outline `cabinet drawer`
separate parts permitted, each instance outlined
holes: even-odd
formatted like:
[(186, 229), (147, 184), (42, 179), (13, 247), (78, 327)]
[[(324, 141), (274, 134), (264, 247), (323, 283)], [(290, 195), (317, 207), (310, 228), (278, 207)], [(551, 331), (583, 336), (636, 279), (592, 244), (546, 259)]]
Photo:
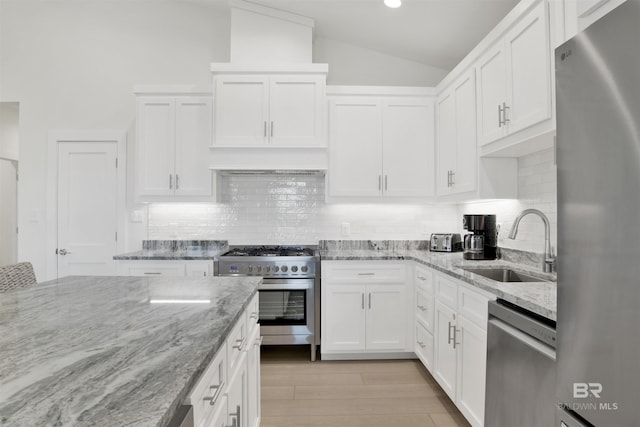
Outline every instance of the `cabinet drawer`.
[(229, 372), (233, 372), (243, 351), (248, 344), (247, 326), (246, 319), (246, 313), (243, 313), (238, 320), (228, 337), (226, 342), (228, 358), (228, 368)]
[(432, 271), (421, 267), (416, 266), (415, 271), (414, 278), (416, 286), (423, 289), (430, 294), (433, 295), (434, 290), (433, 275)]
[(406, 281), (406, 266), (404, 262), (386, 261), (373, 262), (369, 261), (330, 261), (322, 263), (322, 278), (335, 284), (340, 282), (353, 283), (400, 283), (404, 284)]
[(423, 326), (416, 322), (415, 331), (415, 352), (418, 357), (426, 368), (431, 372), (433, 368), (433, 348), (434, 342), (433, 335), (426, 330)]
[(455, 310), (457, 309), (458, 286), (454, 279), (450, 279), (440, 274), (436, 274), (435, 277), (436, 293), (435, 295), (437, 300), (445, 304), (451, 308)]
[(259, 315), (259, 292), (256, 292), (248, 306), (245, 312), (247, 325), (247, 332), (250, 336), (258, 325)]
[(488, 317), (488, 303), (489, 299), (481, 294), (470, 289), (464, 285), (460, 285), (458, 295), (458, 310), (459, 314), (463, 315), (478, 326), (485, 330), (486, 330)]
[(433, 333), (434, 313), (434, 301), (433, 296), (427, 293), (424, 289), (416, 288), (415, 299), (415, 311), (416, 319), (421, 322), (424, 326), (429, 332)]
[(119, 271), (121, 276), (132, 276), (149, 277), (160, 276), (181, 277), (185, 276), (185, 263), (181, 261), (151, 261), (129, 262), (119, 261)]
[(226, 385), (227, 371), (227, 354), (226, 345), (224, 343), (203, 374), (191, 393), (187, 398), (185, 403), (193, 406), (195, 424), (198, 425), (204, 420), (210, 417), (212, 412), (217, 409), (223, 400)]

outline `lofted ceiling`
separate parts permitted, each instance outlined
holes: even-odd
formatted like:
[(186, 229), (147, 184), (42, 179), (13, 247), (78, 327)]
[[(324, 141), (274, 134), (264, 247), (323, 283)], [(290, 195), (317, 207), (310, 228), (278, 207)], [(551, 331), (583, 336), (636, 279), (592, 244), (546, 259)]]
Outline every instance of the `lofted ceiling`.
[[(390, 9), (383, 4), (383, 0), (250, 0), (256, 3), (315, 19), (316, 26), (314, 36), (336, 40), (450, 71), (520, 0), (403, 0), (403, 6), (397, 9)], [(228, 5), (226, 0), (191, 0), (218, 6)]]

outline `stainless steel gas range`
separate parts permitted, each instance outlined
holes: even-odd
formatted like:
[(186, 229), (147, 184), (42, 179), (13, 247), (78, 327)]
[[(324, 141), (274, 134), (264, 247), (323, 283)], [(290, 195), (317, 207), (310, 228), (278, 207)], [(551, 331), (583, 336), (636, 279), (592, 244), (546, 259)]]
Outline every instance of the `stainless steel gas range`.
[(320, 342), (319, 326), (320, 282), (319, 258), (316, 246), (230, 246), (230, 250), (219, 257), (217, 269), (219, 276), (263, 276), (263, 283), (259, 288), (259, 319), (261, 336), (265, 345), (310, 345), (312, 362), (316, 359), (316, 347)]

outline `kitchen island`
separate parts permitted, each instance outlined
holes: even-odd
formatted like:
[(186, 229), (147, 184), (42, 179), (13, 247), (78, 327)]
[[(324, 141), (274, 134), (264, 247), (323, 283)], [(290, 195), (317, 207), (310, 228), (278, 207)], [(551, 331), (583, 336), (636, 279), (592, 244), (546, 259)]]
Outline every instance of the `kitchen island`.
[(211, 361), (256, 292), (262, 278), (191, 278), (87, 277), (79, 276), (60, 279), (0, 294), (0, 426), (66, 425), (81, 426), (166, 426)]

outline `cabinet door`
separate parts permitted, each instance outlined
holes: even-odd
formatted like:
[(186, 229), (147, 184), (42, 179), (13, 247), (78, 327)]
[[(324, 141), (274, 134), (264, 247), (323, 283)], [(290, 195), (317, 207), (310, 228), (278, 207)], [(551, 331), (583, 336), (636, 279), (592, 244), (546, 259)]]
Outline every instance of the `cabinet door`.
[(208, 151), (212, 141), (212, 97), (185, 97), (176, 99), (176, 125), (175, 174), (175, 195), (188, 196), (210, 196), (212, 192), (212, 176), (208, 166)]
[(186, 276), (195, 277), (208, 277), (213, 276), (213, 261), (186, 261)]
[(437, 171), (436, 186), (438, 195), (448, 195), (451, 191), (451, 174), (456, 165), (456, 132), (455, 99), (454, 94), (451, 90), (441, 95), (437, 100), (436, 128), (437, 136), (436, 140), (437, 146), (437, 158), (436, 167)]
[(249, 427), (247, 421), (247, 354), (243, 352), (234, 370), (229, 372), (230, 377), (227, 392), (227, 401), (229, 420), (233, 425), (233, 418), (237, 419), (235, 425), (239, 427)]
[(423, 98), (392, 98), (383, 100), (382, 122), (383, 142), (383, 162), (384, 188), (383, 195), (388, 196), (411, 197), (428, 197), (434, 195), (434, 182), (435, 178), (434, 165), (434, 109), (432, 100)]
[(330, 102), (330, 123), (329, 196), (378, 196), (382, 194), (382, 101), (378, 98), (356, 97), (333, 98)]
[(366, 346), (367, 350), (396, 350), (401, 351), (405, 349), (409, 315), (407, 308), (405, 285), (367, 285)]
[(137, 139), (136, 143), (137, 187), (138, 194), (145, 196), (162, 196), (173, 195), (174, 180), (175, 118), (175, 99), (168, 97), (140, 97), (137, 101)]
[(463, 316), (458, 316), (456, 336), (458, 355), (457, 406), (466, 417), (475, 425), (484, 425), (485, 394), (487, 337), (487, 332)]
[(270, 78), (269, 102), (270, 106), (269, 110), (270, 118), (268, 129), (270, 145), (277, 146), (312, 147), (326, 145), (325, 138), (323, 114), (325, 106), (324, 101), (324, 78), (319, 76), (313, 77), (283, 76)]
[(513, 133), (551, 117), (551, 101), (549, 35), (546, 2), (543, 1), (524, 17), (506, 36), (508, 97), (507, 102), (509, 108), (506, 113), (509, 133)]
[(268, 78), (264, 76), (217, 76), (215, 82), (215, 146), (236, 147), (264, 146), (267, 142), (268, 128), (268, 110), (269, 106), (268, 91)]
[(261, 385), (260, 378), (260, 346), (261, 342), (259, 328), (255, 328), (254, 332), (249, 341), (247, 348), (247, 363), (248, 369), (247, 378), (248, 382), (247, 420), (247, 427), (258, 427), (260, 416), (260, 400), (261, 396), (260, 389)]
[(453, 180), (453, 192), (460, 193), (475, 191), (477, 182), (477, 165), (478, 163), (477, 152), (476, 108), (475, 73), (473, 69), (455, 83), (453, 91), (453, 95), (455, 99), (455, 113), (456, 145), (455, 164)]
[(506, 62), (503, 44), (499, 42), (499, 45), (494, 47), (490, 50), (480, 59), (476, 68), (478, 89), (477, 123), (478, 127), (478, 144), (483, 145), (496, 140), (506, 135), (506, 126), (501, 124), (500, 119), (499, 108), (507, 101), (506, 92)]
[(342, 285), (324, 285), (322, 289), (323, 294), (322, 305), (322, 346), (326, 351), (343, 350), (365, 350), (365, 297), (366, 287), (362, 285)]
[(435, 324), (434, 367), (434, 377), (443, 389), (453, 401), (455, 401), (456, 373), (457, 369), (456, 350), (453, 345), (453, 333), (456, 323), (456, 312), (440, 302), (436, 300), (435, 307)]

